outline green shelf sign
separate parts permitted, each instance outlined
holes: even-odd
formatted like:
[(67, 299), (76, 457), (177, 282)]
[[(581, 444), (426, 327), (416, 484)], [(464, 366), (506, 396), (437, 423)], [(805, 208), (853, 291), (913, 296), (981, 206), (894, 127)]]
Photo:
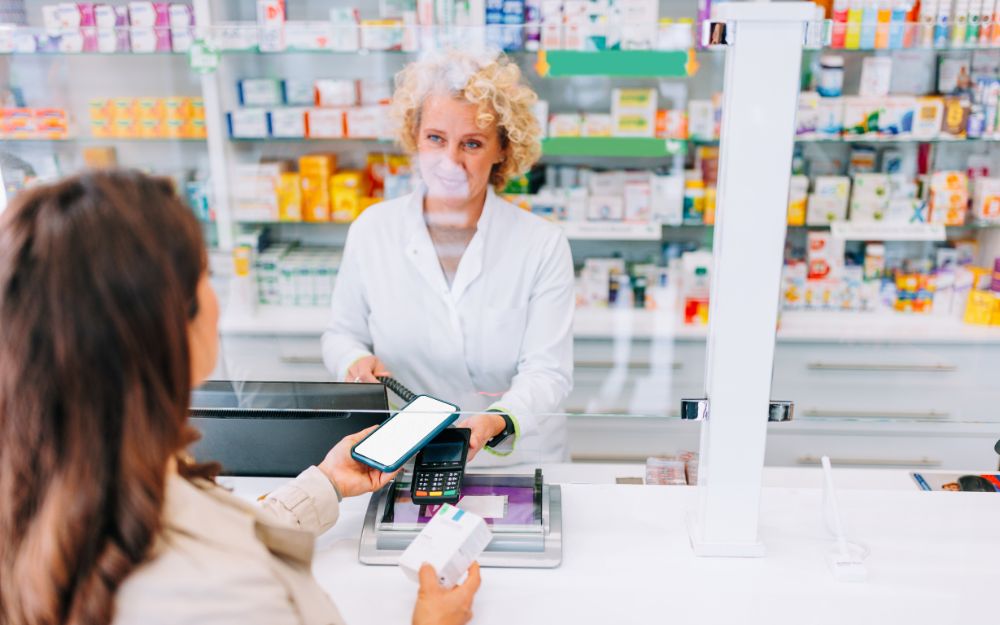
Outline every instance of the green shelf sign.
[(625, 50), (593, 51), (547, 50), (541, 53), (538, 65), (540, 75), (553, 77), (593, 75), (631, 77), (688, 77), (695, 65), (689, 63), (688, 51)]
[(685, 153), (686, 142), (679, 140), (668, 140), (652, 138), (596, 137), (556, 137), (544, 139), (542, 143), (543, 154), (547, 156), (578, 156), (662, 158)]

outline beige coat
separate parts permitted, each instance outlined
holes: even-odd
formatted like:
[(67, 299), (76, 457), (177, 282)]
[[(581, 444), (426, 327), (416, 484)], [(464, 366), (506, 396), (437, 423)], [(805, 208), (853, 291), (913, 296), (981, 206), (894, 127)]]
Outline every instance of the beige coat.
[(154, 547), (153, 558), (130, 575), (117, 593), (115, 625), (205, 624), (210, 625), (343, 625), (343, 620), (334, 605), (312, 576), (311, 566), (315, 537), (336, 523), (339, 511), (337, 494), (328, 479), (314, 466), (271, 494), (257, 507), (208, 482), (194, 484), (175, 475), (168, 478), (164, 515), (164, 528)]

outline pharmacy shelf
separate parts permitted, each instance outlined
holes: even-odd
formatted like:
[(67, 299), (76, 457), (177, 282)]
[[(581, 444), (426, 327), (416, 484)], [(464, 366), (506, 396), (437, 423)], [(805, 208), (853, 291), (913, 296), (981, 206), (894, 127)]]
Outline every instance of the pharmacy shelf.
[(54, 143), (75, 144), (96, 144), (119, 143), (160, 144), (170, 144), (174, 143), (187, 144), (204, 144), (207, 140), (203, 138), (157, 138), (95, 137), (40, 138), (0, 138), (6, 144), (50, 144)]
[(544, 77), (595, 76), (628, 77), (670, 77), (683, 78), (689, 76), (693, 67), (687, 51), (675, 50), (670, 51), (644, 50), (577, 51), (567, 50), (547, 50), (538, 52), (537, 70)]
[[(945, 137), (929, 138), (900, 137), (872, 135), (856, 135), (852, 136), (814, 138), (798, 137), (793, 141), (799, 144), (869, 144), (873, 143), (892, 144), (923, 143), (948, 144), (981, 143), (995, 143), (1000, 142), (1000, 137), (968, 138), (949, 138)], [(688, 138), (687, 142), (696, 146), (718, 146), (721, 142), (717, 139)]]
[(658, 223), (634, 223), (590, 221), (588, 222), (557, 222), (563, 230), (567, 238), (571, 240), (641, 241), (659, 241), (662, 237), (662, 225)]
[(361, 144), (366, 145), (376, 144), (381, 145), (391, 145), (395, 143), (395, 139), (368, 137), (345, 137), (339, 138), (305, 137), (261, 137), (257, 138), (239, 137), (230, 137), (229, 140), (235, 143), (246, 143), (250, 144), (257, 143), (305, 143), (310, 144), (331, 143), (341, 145)]
[(73, 52), (51, 51), (19, 52), (17, 51), (4, 51), (0, 53), (0, 57), (70, 57), (93, 58), (111, 58), (132, 57), (139, 58), (162, 57), (173, 57), (179, 59), (187, 59), (189, 55), (187, 52), (109, 52), (105, 53), (99, 52)]
[(1000, 228), (1000, 223), (989, 223), (971, 222), (963, 225), (945, 226), (939, 224), (917, 223), (891, 223), (880, 222), (860, 223), (847, 221), (839, 222), (829, 225), (787, 225), (788, 230), (833, 231), (837, 235), (848, 240), (885, 241), (936, 241), (945, 240), (940, 236), (939, 231), (947, 233), (961, 233), (973, 230), (986, 230)]
[(604, 157), (664, 158), (685, 153), (686, 146), (684, 140), (672, 140), (638, 137), (549, 137), (542, 140), (542, 156), (579, 156)]
[[(976, 326), (965, 324), (955, 317), (926, 314), (822, 311), (786, 311), (781, 314), (777, 336), (778, 342), (929, 344), (1000, 344), (1000, 326)], [(675, 311), (638, 310), (626, 308), (582, 308), (574, 311), (573, 334), (576, 339), (659, 340), (698, 341), (707, 339), (708, 327), (684, 325)], [(220, 332), (225, 335), (254, 335), (315, 336), (317, 341), (329, 322), (329, 309), (325, 307), (290, 307), (261, 305), (253, 311), (240, 310), (233, 306), (228, 306), (220, 322)]]

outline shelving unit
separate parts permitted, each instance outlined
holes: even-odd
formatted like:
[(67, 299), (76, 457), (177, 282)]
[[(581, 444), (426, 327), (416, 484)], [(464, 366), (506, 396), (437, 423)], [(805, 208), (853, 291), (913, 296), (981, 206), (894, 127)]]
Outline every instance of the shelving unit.
[[(77, 169), (74, 153), (85, 147), (105, 145), (118, 148), (121, 162), (157, 171), (197, 168), (211, 184), (217, 221), (205, 226), (217, 239), (223, 264), (240, 233), (267, 226), (278, 240), (301, 240), (305, 246), (341, 247), (350, 224), (245, 220), (234, 210), (233, 165), (292, 158), (315, 152), (334, 152), (349, 166), (359, 166), (366, 152), (397, 152), (392, 140), (362, 138), (330, 139), (285, 138), (243, 139), (228, 137), (224, 114), (235, 108), (237, 79), (267, 77), (376, 79), (385, 81), (422, 51), (259, 50), (256, 46), (218, 50), (218, 65), (197, 74), (184, 53), (3, 53), (4, 31), (0, 28), (0, 67), (13, 68), (14, 79), (40, 81), (30, 94), (33, 106), (64, 106), (76, 116), (75, 135), (66, 139), (3, 140), (2, 150), (17, 154), (49, 152), (65, 173)], [(965, 325), (954, 315), (867, 314), (826, 310), (783, 312), (776, 340), (788, 359), (776, 364), (776, 377), (806, 398), (802, 409), (854, 420), (857, 413), (889, 413), (888, 401), (905, 403), (918, 394), (934, 413), (947, 411), (939, 405), (954, 392), (974, 407), (998, 401), (994, 390), (977, 377), (979, 369), (993, 371), (1000, 354), (1000, 329)], [(678, 397), (704, 393), (705, 327), (683, 323), (683, 311), (580, 307), (574, 320), (578, 387), (568, 407), (603, 407), (605, 412), (666, 414), (676, 409)], [(549, 113), (609, 111), (609, 91), (617, 86), (657, 88), (666, 108), (684, 108), (688, 99), (706, 99), (722, 88), (724, 50), (511, 51), (532, 85), (552, 104)], [(318, 337), (328, 323), (328, 309), (264, 306), (253, 311), (227, 307), (222, 323), (223, 347), (262, 361), (296, 375), (328, 380), (318, 354)], [(208, 136), (207, 140), (100, 138), (85, 136), (85, 103), (96, 94), (115, 95), (202, 95), (206, 104)], [(709, 248), (715, 233), (713, 225), (578, 221), (561, 223), (578, 266), (586, 259), (619, 257), (631, 264), (666, 263), (667, 249)], [(596, 169), (682, 170), (701, 147), (719, 146), (719, 140), (603, 137), (546, 137), (542, 145), (544, 165), (576, 164)], [(864, 225), (869, 231), (848, 233), (846, 238), (893, 240), (902, 248), (926, 251), (943, 240), (976, 239), (982, 251), (1000, 248), (1000, 226), (971, 223), (964, 226), (900, 225)], [(797, 138), (804, 150), (843, 151), (860, 144), (909, 150), (928, 143), (936, 150), (995, 152), (1000, 137), (963, 139), (868, 136)], [(198, 23), (208, 44), (225, 28), (256, 30), (253, 4), (232, 0), (194, 0)], [(808, 369), (809, 360), (795, 348), (840, 364), (862, 360), (889, 364), (959, 362), (960, 373), (907, 373), (905, 368), (884, 375)], [(892, 55), (892, 50), (825, 49), (805, 51), (806, 61), (824, 53), (845, 54), (854, 65), (868, 55)], [(790, 226), (787, 247), (800, 246), (810, 231), (839, 232), (837, 226)], [(680, 364), (669, 380), (651, 380), (650, 371), (663, 362)], [(317, 1), (301, 5), (309, 19), (326, 18), (329, 6)], [(1000, 47), (917, 49), (930, 58), (946, 53), (1000, 49)], [(374, 3), (358, 3), (365, 12), (374, 12)], [(664, 15), (679, 8), (662, 1)], [(647, 400), (659, 392), (668, 397), (649, 404)], [(86, 71), (93, 77), (91, 86), (78, 76)], [(857, 428), (888, 429), (861, 422)], [(920, 413), (911, 405), (900, 412)]]
[(653, 158), (665, 158), (684, 154), (686, 149), (685, 141), (679, 140), (668, 140), (652, 138), (600, 137), (549, 137), (542, 140), (542, 151), (544, 156), (581, 156), (604, 157)]

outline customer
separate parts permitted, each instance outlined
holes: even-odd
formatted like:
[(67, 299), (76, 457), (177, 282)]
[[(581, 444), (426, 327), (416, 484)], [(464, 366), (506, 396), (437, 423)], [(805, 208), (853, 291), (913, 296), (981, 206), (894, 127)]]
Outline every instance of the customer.
[[(183, 451), (197, 436), (187, 422), (190, 389), (209, 374), (216, 360), (218, 306), (206, 275), (206, 256), (198, 223), (165, 181), (132, 172), (89, 173), (24, 192), (0, 218), (0, 502), (0, 622), (5, 625), (206, 623), (277, 624), (293, 623), (338, 624), (343, 620), (309, 571), (315, 535), (336, 523), (339, 498), (373, 491), (392, 478), (352, 461), (348, 450), (364, 433), (340, 441), (322, 462), (275, 492), (258, 508), (213, 485), (214, 465), (195, 464)], [(425, 565), (413, 620), (416, 625), (467, 623), (480, 576), (474, 564), (465, 584), (447, 592), (438, 586), (433, 570)]]

